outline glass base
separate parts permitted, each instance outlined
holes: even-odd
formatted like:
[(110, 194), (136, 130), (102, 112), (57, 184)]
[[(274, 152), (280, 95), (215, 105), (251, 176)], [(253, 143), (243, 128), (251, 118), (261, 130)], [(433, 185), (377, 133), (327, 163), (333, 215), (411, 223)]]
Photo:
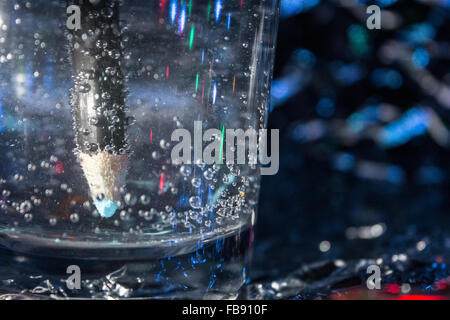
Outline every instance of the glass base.
[[(134, 299), (152, 298), (157, 299), (235, 299), (246, 280), (253, 236), (253, 227), (226, 236), (218, 237), (207, 242), (198, 242), (193, 251), (176, 255), (162, 256), (156, 258), (149, 255), (142, 255), (140, 259), (136, 258), (130, 260), (122, 259), (116, 260), (112, 259), (112, 252), (108, 252), (109, 259), (85, 259), (42, 256), (5, 249), (0, 249), (0, 278), (4, 279), (0, 284), (0, 299), (119, 299), (123, 298)], [(70, 283), (66, 281), (69, 277), (73, 280), (74, 272), (68, 272), (69, 265), (79, 267), (80, 288), (69, 289), (70, 284), (76, 284), (76, 280)], [(125, 247), (119, 250), (126, 251), (131, 249)], [(83, 249), (78, 249), (81, 257)], [(128, 256), (122, 252), (121, 257)]]

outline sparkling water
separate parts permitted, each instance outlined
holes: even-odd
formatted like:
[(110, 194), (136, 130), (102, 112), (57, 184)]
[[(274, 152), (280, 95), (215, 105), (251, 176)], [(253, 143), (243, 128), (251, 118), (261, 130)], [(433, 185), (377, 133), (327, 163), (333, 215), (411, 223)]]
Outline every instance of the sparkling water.
[[(101, 61), (105, 56), (120, 61), (117, 66), (85, 71), (84, 75), (74, 74), (70, 49), (77, 46), (66, 26), (67, 1), (15, 1), (5, 0), (0, 5), (0, 144), (3, 151), (0, 156), (0, 242), (11, 249), (28, 254), (55, 258), (54, 270), (42, 271), (50, 277), (66, 270), (68, 263), (81, 265), (84, 260), (101, 262), (105, 276), (112, 268), (127, 269), (127, 293), (113, 292), (114, 296), (140, 296), (134, 288), (157, 288), (142, 291), (141, 295), (182, 297), (187, 292), (198, 294), (191, 297), (234, 297), (245, 279), (256, 215), (259, 185), (258, 166), (227, 163), (207, 165), (201, 161), (190, 164), (172, 164), (172, 131), (183, 127), (193, 134), (195, 121), (201, 121), (202, 129), (214, 128), (224, 132), (225, 128), (265, 128), (276, 27), (276, 1), (137, 1), (106, 1), (103, 9), (89, 11), (89, 19), (112, 16), (112, 10), (118, 10), (121, 19), (118, 23), (80, 31), (82, 41), (97, 41), (95, 52), (87, 50), (85, 55)], [(94, 81), (122, 84), (126, 101), (116, 109), (126, 114), (126, 148), (117, 152), (128, 156), (128, 166), (124, 183), (117, 188), (118, 198), (108, 204), (103, 194), (92, 194), (79, 160), (80, 147), (76, 141), (77, 135), (91, 135), (91, 130), (74, 125), (73, 98), (94, 90), (83, 78), (89, 71), (100, 77)], [(95, 93), (100, 115), (113, 111), (109, 106), (116, 92), (102, 88)], [(117, 29), (116, 39), (103, 42), (101, 34), (108, 28)], [(88, 287), (95, 280), (84, 281), (84, 290), (69, 295), (95, 294)], [(113, 112), (104, 117), (113, 124), (124, 119)], [(141, 281), (136, 264), (145, 269)], [(101, 146), (90, 144), (90, 151), (96, 152)], [(119, 49), (111, 49), (113, 41), (119, 41)], [(84, 263), (89, 275), (93, 265)], [(94, 117), (90, 124), (100, 126)]]

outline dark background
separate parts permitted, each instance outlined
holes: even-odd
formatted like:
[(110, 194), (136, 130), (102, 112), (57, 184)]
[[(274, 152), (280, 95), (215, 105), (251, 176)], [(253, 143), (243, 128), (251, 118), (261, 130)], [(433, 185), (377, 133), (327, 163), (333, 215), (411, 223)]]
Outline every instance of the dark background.
[[(443, 86), (450, 86), (450, 2), (416, 1), (309, 1), (282, 0), (280, 25), (277, 46), (269, 128), (280, 128), (280, 170), (276, 176), (263, 176), (253, 262), (253, 282), (262, 283), (269, 279), (281, 279), (311, 263), (339, 259), (350, 261), (383, 257), (394, 262), (403, 253), (409, 261), (418, 259), (431, 269), (440, 265), (441, 275), (429, 274), (419, 282), (422, 289), (450, 274), (445, 262), (449, 257), (449, 140), (437, 141), (430, 132), (438, 131), (447, 139), (450, 96), (439, 100), (437, 90), (431, 92), (424, 89), (420, 75), (427, 71)], [(364, 12), (369, 4), (379, 4), (382, 9), (382, 30), (367, 30), (365, 20), (369, 15)], [(405, 53), (396, 49), (401, 60), (387, 61), (383, 57), (384, 48), (393, 43), (407, 49)], [(380, 130), (386, 130), (395, 144), (384, 143), (375, 137)], [(384, 104), (394, 116), (377, 120), (377, 113)], [(437, 117), (444, 127), (437, 128), (436, 123), (428, 121), (430, 114)], [(398, 24), (393, 29), (384, 29), (394, 21)], [(353, 131), (348, 129), (362, 125), (363, 129)], [(362, 14), (363, 19), (356, 17), (355, 10)], [(402, 272), (396, 282), (402, 283)], [(343, 132), (351, 138), (342, 139)]]

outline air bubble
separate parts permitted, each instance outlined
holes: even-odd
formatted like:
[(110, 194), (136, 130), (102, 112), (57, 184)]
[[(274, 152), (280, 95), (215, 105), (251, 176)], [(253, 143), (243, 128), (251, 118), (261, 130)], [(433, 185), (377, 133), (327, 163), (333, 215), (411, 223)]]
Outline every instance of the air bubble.
[(130, 216), (129, 212), (125, 210), (122, 210), (120, 213), (120, 218), (122, 221), (126, 221), (129, 220)]
[(197, 188), (201, 186), (201, 179), (199, 178), (194, 178), (191, 180), (191, 184), (195, 187)]
[(106, 18), (110, 18), (112, 17), (114, 13), (113, 9), (106, 7), (107, 8), (103, 8), (101, 12), (102, 16), (104, 16)]
[(182, 165), (180, 168), (180, 172), (183, 176), (187, 177), (188, 175), (189, 177), (192, 171), (192, 168), (188, 165)]
[(205, 168), (206, 164), (206, 163), (201, 160), (198, 160), (194, 163), (198, 166), (197, 167), (203, 170)]
[(55, 226), (57, 223), (57, 219), (55, 218), (51, 218), (49, 219), (49, 223), (51, 226)]
[(83, 208), (87, 209), (85, 210), (89, 210), (91, 209), (91, 205), (89, 201), (85, 201), (83, 204)]
[(90, 118), (89, 121), (90, 124), (93, 125), (98, 125), (99, 121), (97, 118)]
[(131, 193), (127, 193), (124, 197), (124, 200), (126, 204), (131, 206), (135, 204), (136, 204), (137, 200), (135, 196), (134, 197)]
[(144, 219), (148, 221), (149, 220), (151, 220), (154, 216), (155, 215), (151, 213), (153, 212), (147, 211), (145, 211), (144, 214)]
[(27, 201), (22, 202), (20, 206), (20, 213), (22, 213), (22, 214), (30, 211), (32, 207), (32, 205), (30, 201), (26, 200)]
[(202, 207), (201, 201), (200, 197), (196, 196), (192, 196), (189, 200), (189, 203), (193, 209), (198, 209)]
[(143, 205), (148, 205), (150, 202), (150, 197), (147, 195), (143, 194), (142, 196), (141, 194), (140, 201)]
[(206, 180), (212, 180), (214, 176), (215, 173), (213, 169), (209, 168), (203, 173), (205, 174), (203, 174)]
[(34, 216), (30, 213), (26, 213), (24, 216), (25, 223), (26, 222), (28, 223), (32, 221), (33, 217)]
[(227, 166), (230, 171), (230, 173), (234, 175), (234, 176), (238, 176), (240, 174), (240, 170), (238, 165), (232, 164), (227, 164)]
[(157, 160), (161, 158), (161, 153), (157, 151), (153, 151), (152, 154), (152, 158), (155, 160)]
[(79, 215), (77, 213), (73, 213), (70, 215), (70, 219), (72, 223), (76, 223), (79, 222)]
[(169, 149), (170, 147), (170, 143), (165, 141), (163, 138), (160, 142), (160, 147), (163, 149)]

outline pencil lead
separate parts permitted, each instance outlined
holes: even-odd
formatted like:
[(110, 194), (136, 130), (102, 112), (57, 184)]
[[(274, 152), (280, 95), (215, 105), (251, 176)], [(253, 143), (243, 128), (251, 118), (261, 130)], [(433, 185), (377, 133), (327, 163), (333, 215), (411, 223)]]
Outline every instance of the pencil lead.
[(109, 218), (113, 216), (116, 211), (118, 207), (118, 205), (116, 201), (108, 200), (95, 200), (94, 203), (101, 217), (105, 218)]

